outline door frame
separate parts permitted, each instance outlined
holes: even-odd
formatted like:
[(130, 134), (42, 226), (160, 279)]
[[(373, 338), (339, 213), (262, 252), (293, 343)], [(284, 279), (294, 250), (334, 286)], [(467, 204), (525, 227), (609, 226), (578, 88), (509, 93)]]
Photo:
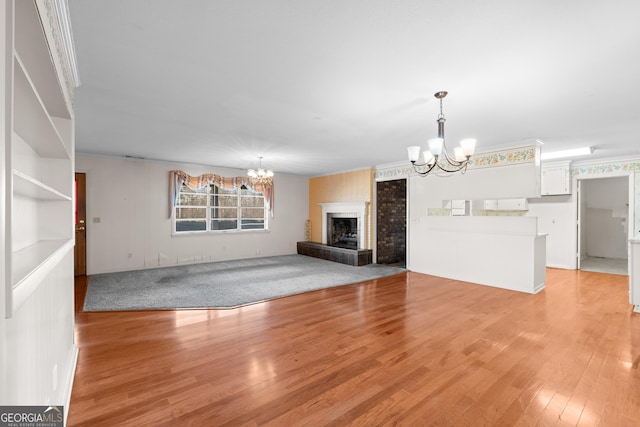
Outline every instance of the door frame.
[(582, 197), (581, 192), (585, 190), (581, 184), (582, 181), (600, 179), (604, 179), (626, 177), (628, 178), (628, 194), (627, 198), (628, 202), (627, 231), (627, 245), (628, 271), (630, 271), (631, 258), (629, 240), (633, 238), (633, 234), (635, 221), (634, 213), (635, 209), (634, 173), (629, 172), (625, 173), (619, 173), (613, 174), (578, 177), (574, 178), (574, 182), (576, 190), (575, 205), (576, 215), (575, 213), (576, 223), (576, 235), (574, 240), (575, 244), (576, 254), (575, 261), (576, 270), (580, 270), (581, 252), (581, 229), (582, 223), (580, 204)]

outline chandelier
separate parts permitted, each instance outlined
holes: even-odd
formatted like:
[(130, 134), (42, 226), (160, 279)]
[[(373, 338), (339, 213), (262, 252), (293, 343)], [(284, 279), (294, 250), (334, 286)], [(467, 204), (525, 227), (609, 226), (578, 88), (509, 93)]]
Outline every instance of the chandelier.
[(440, 101), (440, 112), (437, 119), (438, 127), (438, 136), (428, 141), (429, 150), (423, 151), (424, 163), (417, 163), (420, 156), (421, 146), (413, 146), (407, 147), (408, 156), (414, 171), (420, 175), (425, 176), (432, 172), (437, 175), (439, 171), (447, 173), (453, 173), (457, 172), (464, 173), (474, 152), (476, 141), (475, 139), (463, 139), (460, 143), (460, 147), (455, 147), (453, 155), (449, 154), (446, 147), (444, 132), (445, 117), (443, 113), (443, 98), (447, 96), (448, 92), (444, 91), (440, 91), (433, 95)]
[(263, 169), (261, 164), (263, 157), (259, 157), (259, 165), (258, 169), (249, 169), (247, 174), (254, 182), (263, 183), (267, 183), (272, 181), (272, 177), (274, 176), (274, 172), (271, 170), (267, 170)]

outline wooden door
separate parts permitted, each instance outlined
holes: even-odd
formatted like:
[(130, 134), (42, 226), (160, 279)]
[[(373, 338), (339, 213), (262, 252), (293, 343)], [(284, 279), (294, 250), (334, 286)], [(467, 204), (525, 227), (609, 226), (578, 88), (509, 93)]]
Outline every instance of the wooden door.
[(76, 195), (75, 200), (75, 240), (74, 263), (74, 272), (75, 276), (86, 275), (86, 173), (75, 173), (75, 190)]

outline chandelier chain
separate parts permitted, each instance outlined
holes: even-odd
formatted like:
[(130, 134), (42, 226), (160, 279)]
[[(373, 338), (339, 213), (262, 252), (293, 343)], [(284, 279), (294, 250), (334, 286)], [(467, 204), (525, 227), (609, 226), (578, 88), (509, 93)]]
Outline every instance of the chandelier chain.
[(440, 112), (438, 116), (438, 119), (443, 118), (445, 117), (443, 111), (443, 98), (441, 98), (439, 99), (440, 105)]

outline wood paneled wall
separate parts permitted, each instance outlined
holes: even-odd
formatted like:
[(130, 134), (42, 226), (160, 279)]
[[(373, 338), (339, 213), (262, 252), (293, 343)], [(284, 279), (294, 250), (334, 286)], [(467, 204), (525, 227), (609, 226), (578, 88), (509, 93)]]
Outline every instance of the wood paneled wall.
[(373, 169), (364, 169), (360, 170), (313, 178), (309, 179), (309, 219), (311, 223), (311, 241), (321, 243), (322, 241), (322, 212), (320, 203), (346, 202), (357, 202), (364, 201), (369, 202), (367, 216), (367, 228), (366, 233), (367, 249), (371, 249), (372, 241), (372, 222), (373, 218), (372, 214), (373, 190)]

